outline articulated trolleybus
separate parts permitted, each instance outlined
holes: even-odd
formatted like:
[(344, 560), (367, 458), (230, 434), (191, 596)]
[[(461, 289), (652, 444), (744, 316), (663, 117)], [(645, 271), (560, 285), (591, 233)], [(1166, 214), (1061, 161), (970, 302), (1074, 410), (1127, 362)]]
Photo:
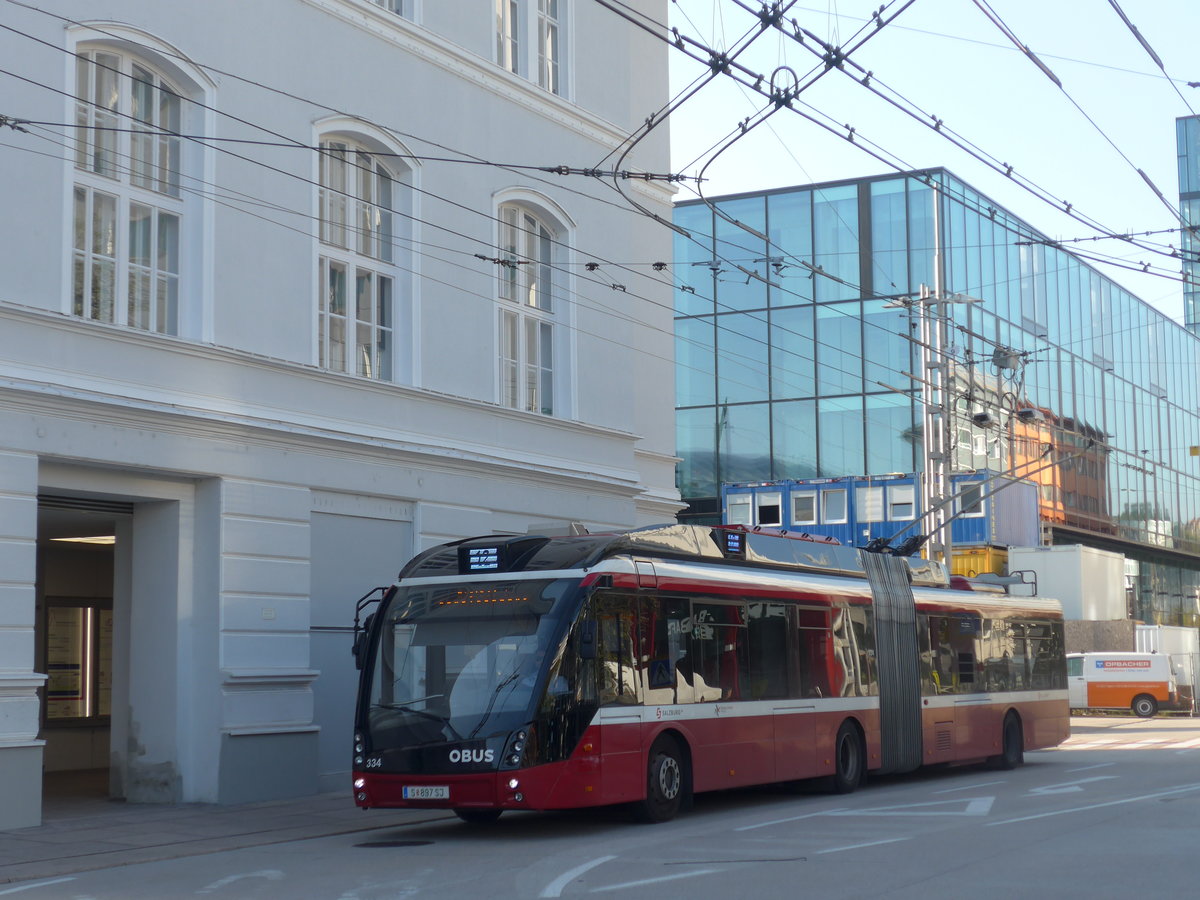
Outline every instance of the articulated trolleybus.
[(852, 791), (869, 771), (900, 772), (931, 764), (987, 761), (1007, 769), (1022, 763), (1024, 751), (1057, 745), (1068, 736), (1069, 718), (1061, 609), (1055, 600), (949, 588), (945, 568), (934, 563), (732, 528), (667, 525), (623, 533), (564, 537), (496, 536), (452, 542), (423, 552), (405, 566), (397, 583), (359, 601), (360, 614), (381, 594), (380, 604), (356, 634), (355, 651), (361, 671), (353, 756), (354, 795), (358, 806), (450, 808), (467, 822), (491, 822), (507, 809), (560, 809), (630, 802), (646, 821), (670, 820), (697, 792), (822, 777), (838, 792)]

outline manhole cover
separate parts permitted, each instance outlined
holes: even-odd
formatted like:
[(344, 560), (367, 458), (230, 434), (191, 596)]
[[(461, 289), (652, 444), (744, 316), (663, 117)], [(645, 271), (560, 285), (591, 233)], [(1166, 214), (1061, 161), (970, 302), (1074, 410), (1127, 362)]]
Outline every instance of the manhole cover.
[(382, 840), (359, 843), (355, 845), (356, 847), (369, 848), (391, 848), (421, 846), (432, 844), (434, 841), (420, 840)]

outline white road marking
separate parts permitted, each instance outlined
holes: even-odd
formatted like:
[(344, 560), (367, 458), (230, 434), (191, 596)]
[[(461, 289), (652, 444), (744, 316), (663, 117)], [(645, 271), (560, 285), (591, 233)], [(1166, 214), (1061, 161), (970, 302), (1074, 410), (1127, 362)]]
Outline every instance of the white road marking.
[(74, 881), (75, 877), (64, 877), (51, 880), (28, 884), (2, 890), (0, 890), (0, 895), (9, 895), (24, 891), (41, 887)]
[(1113, 766), (1116, 763), (1100, 763), (1102, 764), (1097, 764), (1070, 769), (1066, 770), (1067, 772), (1072, 773)]
[(1148, 739), (1137, 741), (1124, 740), (1120, 738), (1094, 738), (1090, 739), (1071, 739), (1057, 749), (1070, 751), (1081, 750), (1133, 750), (1156, 749), (1194, 749), (1200, 746), (1200, 739), (1194, 739), (1186, 741), (1174, 741), (1170, 738), (1160, 739)]
[[(360, 890), (368, 890), (375, 894), (382, 890), (387, 890), (387, 896), (393, 900), (405, 900), (418, 894), (419, 888), (405, 886), (401, 887), (393, 884), (374, 883), (343, 893), (337, 900), (362, 900)], [(403, 891), (398, 894), (392, 892), (397, 890)]]
[(600, 887), (592, 889), (592, 893), (616, 891), (658, 883), (714, 873), (716, 869), (703, 869), (695, 871), (647, 879)]
[(1035, 795), (1048, 795), (1072, 792), (1080, 792), (1084, 790), (1080, 785), (1106, 780), (1113, 780), (1120, 776), (1095, 776), (1074, 781), (1032, 788), (1027, 793)]
[(826, 854), (894, 843), (908, 840), (911, 838), (905, 837), (896, 838), (864, 843), (817, 851), (818, 854)]
[(1006, 783), (1004, 779), (995, 781), (976, 784), (971, 784), (954, 788), (940, 790), (933, 793), (938, 795), (966, 790), (974, 790), (980, 787), (1002, 784)]
[(251, 878), (263, 878), (270, 881), (279, 881), (285, 876), (281, 870), (260, 870), (255, 872), (231, 875), (210, 884), (203, 888), (196, 891), (197, 894), (205, 894), (214, 892), (240, 880)]
[(995, 822), (985, 823), (986, 827), (1020, 823), (1032, 820), (1114, 806), (1180, 794), (1194, 792), (1200, 790), (1200, 783), (1173, 790), (1083, 806), (1047, 812)]
[[(995, 800), (994, 796), (986, 797), (928, 802), (836, 812), (828, 813), (837, 816), (987, 816)], [(962, 805), (959, 809), (931, 810), (928, 807), (942, 807), (951, 805)]]
[(560, 897), (563, 890), (568, 883), (589, 870), (616, 858), (613, 854), (594, 859), (589, 862), (580, 865), (562, 874), (547, 885), (538, 896), (544, 898), (551, 898)]
[(845, 811), (843, 808), (833, 810), (813, 813), (780, 819), (739, 827), (734, 829), (735, 832), (739, 832), (753, 830), (760, 828), (802, 820), (824, 815), (839, 813)]

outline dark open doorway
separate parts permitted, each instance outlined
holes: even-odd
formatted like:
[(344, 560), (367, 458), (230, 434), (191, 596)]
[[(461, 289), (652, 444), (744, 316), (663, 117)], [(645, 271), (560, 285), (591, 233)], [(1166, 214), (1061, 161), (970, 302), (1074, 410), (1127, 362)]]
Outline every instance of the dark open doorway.
[(41, 693), (41, 738), (46, 742), (43, 757), (43, 816), (52, 819), (85, 805), (106, 803), (110, 797), (109, 768), (111, 735), (115, 569), (118, 523), (132, 515), (132, 504), (105, 499), (41, 493), (38, 499), (38, 540), (35, 636), (35, 670), (48, 676)]

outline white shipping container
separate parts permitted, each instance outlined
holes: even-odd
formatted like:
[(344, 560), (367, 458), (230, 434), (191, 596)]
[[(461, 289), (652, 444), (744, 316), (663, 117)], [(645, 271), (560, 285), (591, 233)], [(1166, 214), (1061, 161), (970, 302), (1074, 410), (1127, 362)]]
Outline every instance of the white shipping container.
[(1065, 619), (1081, 621), (1106, 621), (1128, 619), (1125, 585), (1125, 558), (1120, 554), (1079, 545), (1063, 545), (1037, 548), (1009, 547), (1009, 574), (1019, 571), (1035, 572), (1038, 595), (1056, 597), (1061, 601)]
[(1197, 629), (1177, 626), (1139, 625), (1135, 628), (1136, 649), (1140, 652), (1153, 652), (1171, 654), (1200, 654), (1200, 633)]

